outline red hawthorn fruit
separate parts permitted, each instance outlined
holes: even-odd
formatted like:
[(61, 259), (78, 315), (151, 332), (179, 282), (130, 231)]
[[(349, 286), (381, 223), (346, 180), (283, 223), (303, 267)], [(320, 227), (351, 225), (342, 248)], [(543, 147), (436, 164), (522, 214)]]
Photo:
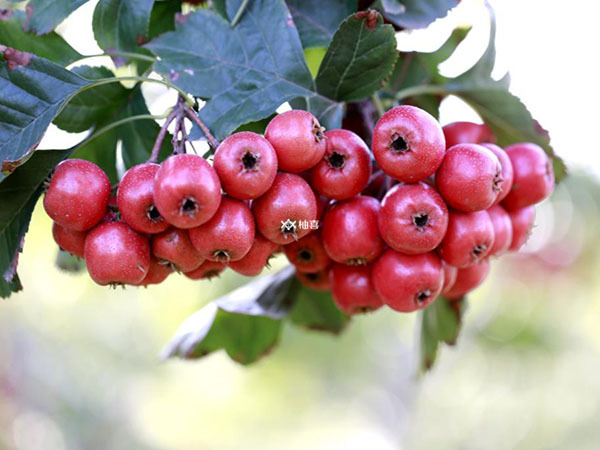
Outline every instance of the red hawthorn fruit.
[(480, 144), (493, 152), (500, 162), (502, 169), (501, 176), (502, 180), (499, 185), (500, 191), (493, 205), (499, 204), (508, 194), (512, 188), (514, 176), (512, 164), (508, 154), (500, 147), (494, 144), (486, 143)]
[(461, 121), (448, 124), (443, 127), (442, 128), (446, 143), (446, 148), (449, 148), (457, 144), (466, 144), (470, 143), (479, 144), (485, 142), (496, 142), (493, 134), (488, 126), (484, 124), (478, 124), (471, 122), (459, 122)]
[(296, 276), (301, 283), (305, 286), (311, 289), (319, 291), (326, 291), (330, 289), (329, 273), (328, 269), (312, 273), (300, 272), (296, 272)]
[(350, 315), (369, 312), (380, 308), (384, 304), (375, 289), (371, 279), (372, 266), (357, 266), (353, 267), (340, 264), (334, 264), (329, 272), (330, 284), (333, 297), (336, 304), (341, 311)]
[(509, 214), (499, 205), (495, 205), (488, 209), (487, 212), (492, 222), (494, 230), (494, 242), (488, 256), (499, 256), (507, 252), (513, 239), (513, 229), (511, 220)]
[(265, 136), (274, 148), (277, 154), (279, 169), (283, 171), (297, 173), (310, 169), (318, 163), (322, 158), (326, 148), (324, 129), (313, 115), (307, 111), (297, 110), (291, 110), (275, 116), (266, 127)]
[(219, 276), (224, 271), (227, 266), (223, 263), (215, 261), (210, 261), (208, 260), (203, 263), (197, 268), (192, 271), (188, 272), (184, 272), (184, 275), (189, 278), (194, 280), (207, 279), (211, 279)]
[(379, 231), (384, 241), (393, 249), (403, 253), (410, 254), (426, 253), (435, 249), (441, 242), (446, 232), (448, 223), (448, 211), (445, 203), (440, 195), (430, 186), (423, 182), (415, 184), (398, 184), (388, 191), (382, 201), (381, 208), (378, 218)]
[(87, 231), (77, 231), (66, 228), (54, 221), (52, 228), (53, 237), (56, 243), (61, 249), (79, 257), (84, 259), (84, 252), (85, 240), (87, 235)]
[(224, 140), (217, 148), (214, 159), (214, 167), (219, 177), (225, 191), (229, 196), (242, 200), (255, 199), (262, 195), (271, 187), (277, 172), (277, 156), (274, 149), (267, 139), (253, 132), (244, 131), (233, 134)]
[(372, 280), (377, 292), (384, 302), (394, 310), (402, 312), (410, 312), (424, 308), (434, 301), (440, 293), (443, 285), (443, 272), (442, 263), (438, 256), (431, 252), (417, 255), (406, 255), (388, 248), (374, 264), (372, 274)]
[(458, 144), (448, 149), (441, 165), (436, 174), (435, 180), (438, 191), (450, 207), (467, 212), (484, 210), (490, 207), (496, 200), (501, 190), (502, 176), (502, 167), (499, 160), (489, 149), (477, 144)]
[(491, 219), (486, 211), (480, 211), (467, 213), (454, 210), (450, 210), (448, 228), (445, 236), (438, 248), (438, 253), (445, 262), (458, 268), (464, 268), (475, 264), (485, 258), (492, 249), (494, 241), (494, 229)]
[(84, 255), (88, 271), (92, 279), (100, 285), (117, 284), (138, 284), (144, 279), (148, 272), (150, 265), (150, 247), (147, 238), (137, 233), (124, 223), (120, 222), (107, 222), (99, 225), (90, 231), (86, 237)]
[(507, 147), (506, 151), (512, 163), (514, 175), (513, 185), (511, 190), (503, 201), (503, 206), (508, 210), (512, 210), (535, 204), (540, 202), (546, 198), (552, 193), (554, 186), (554, 174), (551, 162), (547, 155), (541, 147), (532, 143), (519, 143)]
[(172, 266), (161, 261), (152, 256), (150, 263), (149, 269), (147, 274), (143, 280), (139, 283), (135, 285), (139, 286), (145, 286), (162, 283), (173, 271)]
[(154, 204), (154, 181), (156, 173), (160, 168), (159, 164), (149, 163), (132, 166), (124, 175), (119, 184), (117, 196), (117, 206), (122, 218), (130, 227), (139, 232), (152, 234), (159, 233), (167, 229), (169, 225), (163, 218)]
[(100, 222), (105, 214), (110, 195), (111, 187), (109, 179), (101, 168), (89, 161), (78, 159), (68, 159), (57, 165), (44, 198), (43, 204), (48, 215), (56, 222), (64, 227), (79, 231), (89, 230)]
[(519, 209), (508, 211), (512, 225), (513, 235), (509, 250), (512, 251), (518, 251), (527, 241), (531, 233), (535, 219), (535, 207), (531, 206), (527, 206)]
[(321, 194), (331, 199), (340, 200), (351, 198), (359, 194), (368, 185), (371, 173), (371, 159), (368, 147), (360, 137), (351, 131), (340, 129), (325, 132), (326, 142), (326, 149), (323, 159), (310, 171), (310, 184)]
[(255, 222), (251, 211), (244, 202), (224, 196), (217, 212), (209, 221), (198, 227), (190, 229), (189, 233), (192, 243), (204, 259), (226, 263), (239, 260), (245, 256), (250, 250), (254, 241), (255, 233)]
[(197, 155), (191, 154), (178, 154), (167, 158), (162, 164), (155, 177), (154, 194), (154, 202), (160, 213), (167, 222), (179, 228), (188, 229), (201, 225), (211, 219), (219, 207), (221, 199), (221, 184), (215, 171), (204, 159)]
[(152, 254), (162, 262), (168, 262), (174, 265), (178, 271), (187, 272), (194, 270), (204, 262), (204, 259), (194, 246), (190, 238), (188, 230), (175, 228), (172, 228), (152, 237)]
[(467, 268), (459, 269), (458, 271), (455, 282), (449, 289), (442, 292), (442, 295), (451, 300), (459, 299), (479, 286), (485, 279), (489, 273), (490, 269), (490, 264), (489, 260), (484, 260), (476, 264)]
[(456, 280), (459, 269), (455, 267), (448, 264), (442, 260), (443, 271), (444, 275), (444, 280), (442, 290), (442, 296), (447, 291), (452, 288)]
[(378, 229), (377, 220), (380, 208), (379, 201), (373, 197), (359, 196), (352, 199), (333, 204), (324, 216), (321, 234), (324, 248), (331, 259), (339, 263), (350, 265), (364, 265), (373, 260), (382, 252), (384, 245)]
[(258, 275), (262, 272), (263, 268), (268, 266), (269, 260), (278, 249), (279, 245), (274, 243), (257, 233), (255, 239), (249, 252), (244, 257), (237, 261), (232, 261), (229, 265), (230, 268), (239, 273), (245, 276), (253, 277)]
[[(262, 196), (252, 202), (252, 211), (255, 218), (258, 231), (266, 238), (278, 244), (288, 244), (303, 237), (311, 232), (310, 223), (317, 219), (317, 201), (311, 188), (307, 182), (298, 175), (286, 173), (279, 173), (270, 189)], [(300, 227), (300, 222), (308, 222), (309, 226), (305, 229)], [(285, 223), (290, 224), (290, 228), (284, 227)]]
[(327, 254), (322, 243), (320, 232), (316, 231), (299, 240), (286, 245), (283, 249), (285, 254), (288, 259), (296, 268), (297, 272), (317, 272), (326, 269), (331, 264), (331, 260)]
[(434, 117), (419, 108), (407, 105), (393, 108), (385, 113), (378, 121), (374, 130), (372, 147), (374, 156), (380, 168), (388, 175), (400, 181), (409, 182), (421, 181), (434, 173), (440, 165), (444, 156), (445, 148), (445, 141), (441, 127)]

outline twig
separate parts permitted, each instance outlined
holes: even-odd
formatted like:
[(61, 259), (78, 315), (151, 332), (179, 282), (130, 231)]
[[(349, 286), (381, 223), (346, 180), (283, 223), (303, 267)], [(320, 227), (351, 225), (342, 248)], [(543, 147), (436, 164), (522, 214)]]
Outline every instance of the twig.
[(212, 134), (206, 125), (191, 108), (185, 106), (185, 113), (190, 120), (194, 122), (198, 126), (199, 126), (202, 131), (206, 137), (210, 146), (215, 150), (219, 146), (219, 142)]
[(231, 22), (231, 27), (235, 27), (239, 22), (247, 6), (248, 2), (248, 0), (243, 0), (243, 1)]

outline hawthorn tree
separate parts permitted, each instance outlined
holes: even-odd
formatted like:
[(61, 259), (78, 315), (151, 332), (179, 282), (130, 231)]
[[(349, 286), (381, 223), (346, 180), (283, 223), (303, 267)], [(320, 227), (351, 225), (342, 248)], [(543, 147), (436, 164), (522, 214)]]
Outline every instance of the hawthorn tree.
[[(431, 53), (397, 51), (395, 31), (424, 28), (456, 6), (459, 0), (286, 0), (217, 0), (207, 1), (155, 0), (100, 0), (95, 8), (92, 26), (96, 41), (115, 66), (130, 65), (135, 75), (116, 76), (109, 67), (82, 65), (91, 55), (81, 55), (53, 29), (87, 0), (22, 1), (10, 0), (9, 9), (0, 10), (0, 259), (0, 295), (5, 298), (22, 289), (16, 267), (33, 210), (55, 165), (72, 156), (92, 161), (107, 173), (111, 183), (118, 183), (117, 145), (120, 141), (125, 168), (150, 160), (161, 161), (172, 153), (185, 151), (186, 141), (206, 139), (211, 149), (204, 157), (209, 158), (220, 141), (236, 131), (248, 129), (262, 134), (269, 120), (283, 103), (312, 112), (326, 129), (350, 128), (370, 144), (375, 121), (387, 109), (402, 104), (416, 105), (438, 118), (440, 102), (450, 94), (459, 97), (474, 109), (493, 132), (500, 146), (526, 141), (540, 145), (551, 158), (557, 181), (565, 176), (565, 166), (551, 148), (548, 134), (533, 118), (521, 101), (509, 92), (509, 76), (493, 80), (495, 22), (490, 9), (491, 30), (486, 51), (472, 68), (453, 79), (440, 75), (438, 67), (468, 34), (469, 28), (457, 28), (439, 49)], [(329, 293), (313, 291), (299, 284), (290, 267), (252, 282), (203, 308), (182, 325), (165, 353), (192, 359), (222, 348), (237, 362), (249, 364), (268, 352), (278, 341), (283, 320), (299, 326), (340, 333), (350, 319), (336, 308)], [(440, 342), (455, 343), (466, 301), (449, 302), (441, 298), (422, 312), (420, 340), (422, 369), (433, 364)], [(145, 83), (159, 83), (179, 93), (177, 103), (159, 116), (150, 114), (140, 87)], [(66, 132), (89, 132), (76, 146), (65, 150), (41, 149), (37, 147), (51, 122)], [(193, 125), (189, 137), (186, 132), (185, 121)], [(130, 88), (120, 82), (134, 82)]]

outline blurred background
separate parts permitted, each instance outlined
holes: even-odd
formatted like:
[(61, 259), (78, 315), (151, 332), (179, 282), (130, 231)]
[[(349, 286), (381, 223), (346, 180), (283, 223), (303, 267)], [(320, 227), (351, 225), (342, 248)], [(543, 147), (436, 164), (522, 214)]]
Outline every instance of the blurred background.
[[(456, 347), (443, 347), (434, 371), (417, 380), (415, 376), (415, 315), (402, 315), (386, 310), (355, 319), (340, 337), (300, 330), (286, 324), (279, 346), (266, 358), (249, 367), (241, 367), (219, 352), (196, 362), (161, 361), (158, 355), (181, 321), (208, 302), (246, 281), (232, 272), (213, 282), (196, 282), (174, 275), (162, 285), (145, 289), (112, 290), (94, 285), (87, 275), (70, 275), (55, 269), (56, 246), (52, 240), (50, 221), (38, 204), (20, 261), (20, 275), (26, 290), (0, 304), (0, 448), (25, 450), (102, 449), (469, 449), (597, 449), (600, 438), (600, 254), (597, 231), (600, 226), (600, 154), (595, 133), (599, 93), (588, 81), (597, 73), (598, 7), (587, 1), (494, 0), (498, 24), (498, 76), (510, 69), (513, 90), (551, 134), (555, 149), (569, 164), (572, 174), (539, 209), (535, 231), (525, 251), (494, 263), (490, 279), (470, 297), (463, 330)], [(489, 24), (480, 0), (463, 0), (458, 8), (426, 30), (398, 35), (399, 49), (434, 50), (458, 23), (473, 24), (473, 31), (454, 56), (442, 65), (445, 75), (457, 75), (475, 61), (485, 46)], [(89, 24), (95, 1), (77, 10), (59, 30), (78, 51), (88, 54), (98, 53)], [(441, 121), (478, 120), (471, 109), (452, 97), (443, 103)], [(153, 113), (161, 113), (174, 99), (155, 85), (144, 88)], [(66, 148), (82, 138), (51, 130), (40, 148)]]

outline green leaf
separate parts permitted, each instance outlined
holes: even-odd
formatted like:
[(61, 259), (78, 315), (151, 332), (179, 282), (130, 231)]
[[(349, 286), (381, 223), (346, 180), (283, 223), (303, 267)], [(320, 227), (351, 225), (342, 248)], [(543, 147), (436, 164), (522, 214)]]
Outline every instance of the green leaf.
[(292, 295), (294, 299), (294, 305), (291, 310), (289, 316), (290, 321), (296, 325), (310, 329), (330, 332), (336, 334), (340, 333), (346, 326), (349, 321), (349, 317), (341, 312), (337, 307), (334, 302), (330, 292), (316, 291), (303, 286), (296, 278), (292, 287)]
[(340, 24), (346, 17), (356, 11), (357, 4), (356, 0), (333, 0), (325, 2), (321, 0), (286, 0), (287, 5), (298, 31), (304, 48), (315, 47), (327, 47)]
[(105, 50), (113, 50), (129, 52), (134, 52), (148, 39), (150, 19), (155, 0), (100, 0), (94, 11), (92, 24), (95, 38), (101, 48)]
[(150, 17), (148, 37), (151, 39), (161, 34), (175, 29), (175, 15), (181, 12), (181, 0), (168, 0), (166, 1), (155, 1)]
[(381, 88), (381, 83), (392, 71), (398, 55), (394, 30), (390, 25), (384, 25), (382, 17), (373, 10), (368, 13), (358, 13), (346, 19), (335, 34), (321, 65), (316, 79), (317, 91), (324, 96), (334, 100), (343, 101), (356, 101), (366, 98)]
[(57, 252), (55, 263), (56, 267), (65, 272), (74, 274), (82, 272), (86, 268), (85, 261), (77, 256), (70, 253), (59, 248)]
[[(283, 103), (298, 97), (319, 98), (313, 89), (313, 81), (304, 58), (297, 30), (292, 22), (287, 20), (288, 12), (283, 0), (255, 0), (249, 3), (237, 26), (233, 27), (215, 12), (208, 10), (199, 10), (189, 15), (185, 23), (178, 25), (174, 32), (166, 33), (146, 45), (160, 59), (155, 69), (188, 93), (208, 100), (199, 115), (218, 139), (222, 139), (242, 124), (260, 120), (271, 115)], [(241, 1), (229, 1), (228, 12), (237, 10)]]
[(26, 32), (22, 29), (26, 19), (24, 11), (11, 11), (7, 13), (11, 17), (0, 20), (0, 43), (18, 50), (31, 53), (62, 65), (66, 64), (81, 57), (81, 55), (68, 44), (61, 36), (54, 32), (41, 36)]
[(374, 7), (384, 12), (385, 17), (391, 22), (400, 27), (410, 29), (417, 29), (424, 28), (437, 19), (446, 16), (450, 9), (458, 5), (459, 0), (378, 0)]
[(29, 19), (26, 25), (26, 30), (40, 34), (45, 34), (53, 30), (76, 9), (89, 0), (30, 0), (27, 6), (27, 11)]
[[(89, 129), (97, 123), (101, 121), (107, 116), (113, 113), (127, 102), (130, 92), (119, 83), (111, 83), (91, 88), (77, 95), (68, 103), (54, 122), (60, 128), (69, 132), (81, 132)], [(79, 66), (72, 70), (83, 78), (90, 80), (95, 80), (105, 78), (110, 78), (115, 76), (109, 69), (102, 67)]]
[(290, 308), (290, 291), (294, 274), (294, 268), (288, 267), (277, 273), (259, 278), (212, 302), (185, 320), (178, 329), (163, 353), (164, 357), (178, 356), (184, 358), (197, 358), (223, 348), (233, 360), (243, 364), (249, 364), (267, 353), (278, 342), (282, 319)]
[(0, 60), (0, 116), (0, 160), (2, 164), (2, 176), (11, 172), (29, 156), (39, 142), (48, 126), (61, 109), (78, 90), (90, 83), (75, 74), (47, 60), (29, 54), (17, 53), (12, 49), (0, 46), (0, 52), (5, 60)]
[(24, 235), (27, 231), (32, 212), (39, 197), (42, 192), (42, 184), (56, 165), (71, 154), (72, 149), (66, 150), (42, 150), (37, 152), (24, 164), (15, 170), (13, 174), (0, 184), (0, 198), (2, 198), (2, 208), (0, 208), (0, 273), (2, 280), (0, 288), (0, 293), (8, 294), (20, 285), (16, 276), (16, 261), (17, 255), (21, 248)]
[(461, 328), (462, 317), (466, 309), (466, 300), (450, 301), (443, 297), (439, 297), (421, 313), (420, 350), (420, 367), (421, 371), (429, 370), (433, 365), (437, 357), (439, 344), (443, 342), (452, 345), (456, 342)]

